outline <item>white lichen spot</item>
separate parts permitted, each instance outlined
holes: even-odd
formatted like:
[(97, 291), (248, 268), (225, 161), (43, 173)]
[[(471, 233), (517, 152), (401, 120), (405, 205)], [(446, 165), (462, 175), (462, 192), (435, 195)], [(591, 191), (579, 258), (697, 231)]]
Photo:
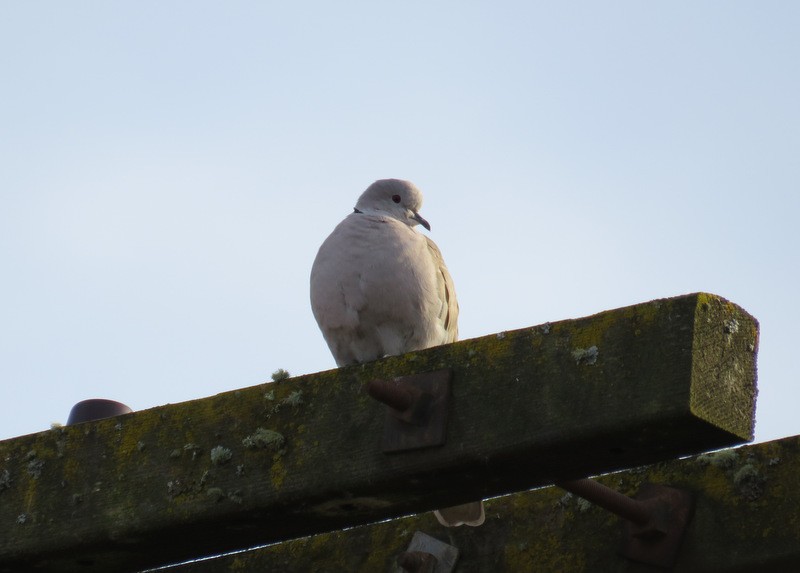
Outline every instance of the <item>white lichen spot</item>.
[(738, 321), (734, 318), (724, 321), (723, 324), (725, 333), (729, 335), (735, 334), (739, 330), (739, 325)]
[(6, 489), (10, 489), (11, 485), (11, 478), (9, 470), (5, 469), (0, 473), (0, 492)]
[(281, 448), (285, 442), (284, 436), (278, 432), (262, 428), (257, 428), (255, 432), (242, 440), (242, 445), (249, 449), (266, 449), (277, 450)]
[(215, 465), (222, 465), (228, 462), (232, 459), (233, 453), (231, 450), (220, 445), (215, 447), (211, 449), (210, 454), (211, 462)]
[(759, 470), (755, 466), (750, 464), (746, 464), (737, 470), (733, 477), (733, 481), (740, 495), (749, 501), (753, 501), (759, 497), (763, 492), (765, 479), (760, 474)]
[(23, 513), (19, 514), (16, 520), (17, 524), (21, 525), (26, 523), (28, 518), (27, 514)]
[(290, 373), (284, 369), (280, 368), (272, 373), (271, 377), (274, 382), (276, 382), (290, 378)]
[(576, 361), (576, 364), (591, 365), (595, 364), (597, 360), (599, 352), (597, 346), (592, 346), (586, 349), (582, 348), (577, 348), (571, 352), (572, 356)]
[(202, 449), (199, 445), (192, 443), (188, 443), (183, 446), (184, 451), (191, 452), (192, 456), (192, 460), (196, 460)]
[(37, 479), (41, 476), (42, 470), (45, 464), (43, 460), (38, 459), (35, 451), (33, 449), (27, 453), (26, 458), (28, 461), (27, 466), (27, 470), (30, 475), (35, 479)]
[(538, 329), (542, 334), (546, 335), (550, 333), (551, 327), (551, 323), (548, 322), (538, 327)]
[(499, 340), (503, 340), (506, 336), (506, 332), (504, 331), (496, 334), (496, 338)]
[(592, 503), (584, 499), (579, 497), (576, 502), (576, 506), (579, 512), (585, 512), (592, 508)]
[(174, 497), (178, 496), (181, 492), (181, 485), (179, 480), (172, 480), (167, 482), (167, 490), (170, 497)]
[(270, 390), (269, 392), (265, 393), (264, 397), (266, 400), (273, 401), (275, 400), (275, 395), (274, 390)]
[(293, 407), (297, 407), (303, 403), (302, 395), (302, 391), (292, 391), (288, 397), (284, 399), (282, 403)]

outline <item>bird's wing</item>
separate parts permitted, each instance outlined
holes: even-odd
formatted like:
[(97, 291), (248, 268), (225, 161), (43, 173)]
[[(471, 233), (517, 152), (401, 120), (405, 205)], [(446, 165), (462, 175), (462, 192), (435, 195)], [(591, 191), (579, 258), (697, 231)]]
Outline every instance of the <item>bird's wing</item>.
[(437, 273), (437, 282), (438, 290), (441, 302), (441, 308), (439, 314), (439, 318), (447, 334), (447, 339), (445, 343), (455, 342), (458, 338), (458, 319), (459, 309), (453, 280), (445, 264), (439, 248), (429, 237), (425, 236), (427, 243), (428, 251), (434, 263)]

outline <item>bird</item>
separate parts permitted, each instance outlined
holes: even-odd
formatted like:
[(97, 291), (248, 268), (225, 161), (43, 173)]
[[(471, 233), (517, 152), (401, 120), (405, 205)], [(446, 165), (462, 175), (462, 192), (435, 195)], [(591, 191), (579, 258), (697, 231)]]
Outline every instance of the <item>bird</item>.
[[(338, 366), (347, 366), (454, 342), (458, 339), (458, 305), (453, 281), (437, 245), (427, 236), (415, 228), (421, 226), (430, 231), (431, 225), (420, 215), (423, 199), (421, 191), (410, 181), (399, 179), (380, 179), (369, 185), (357, 200), (354, 210), (339, 223), (321, 245), (312, 266), (310, 278), (310, 296), (313, 315)], [(482, 501), (434, 511), (438, 522), (449, 527), (464, 525), (479, 526), (485, 521), (485, 514)]]

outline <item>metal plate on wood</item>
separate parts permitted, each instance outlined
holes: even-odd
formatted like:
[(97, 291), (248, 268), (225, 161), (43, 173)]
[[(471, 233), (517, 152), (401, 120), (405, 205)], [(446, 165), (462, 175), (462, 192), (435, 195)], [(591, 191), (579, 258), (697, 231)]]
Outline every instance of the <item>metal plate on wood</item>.
[[(412, 555), (415, 557), (425, 555), (429, 555), (435, 558), (426, 560), (422, 559), (408, 560), (416, 563), (412, 566), (401, 566), (403, 571), (413, 571), (421, 573), (425, 571), (431, 571), (434, 573), (451, 573), (455, 567), (459, 552), (457, 548), (428, 535), (418, 530), (414, 535), (406, 553), (401, 556)], [(400, 563), (405, 560), (399, 559)]]
[(382, 443), (382, 450), (386, 453), (396, 452), (443, 445), (446, 439), (446, 428), (450, 397), (452, 372), (449, 368), (436, 371), (403, 377), (390, 381), (374, 381), (369, 389), (370, 394), (381, 400), (377, 394), (386, 393), (401, 394), (410, 398), (399, 401), (404, 409), (387, 406)]

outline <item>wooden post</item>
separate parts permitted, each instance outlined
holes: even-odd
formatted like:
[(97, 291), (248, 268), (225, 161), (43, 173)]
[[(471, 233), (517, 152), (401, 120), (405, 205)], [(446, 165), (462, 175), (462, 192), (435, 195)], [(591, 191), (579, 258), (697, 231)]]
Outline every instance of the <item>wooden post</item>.
[[(0, 442), (0, 572), (36, 567), (41, 571), (130, 571), (347, 527), (472, 500), (714, 449), (752, 439), (758, 323), (741, 308), (717, 296), (701, 293), (636, 305), (583, 318), (507, 332), (365, 364), (225, 393), (216, 396)], [(454, 371), (444, 446), (386, 454), (380, 449), (386, 409), (362, 390), (369, 381), (445, 369)]]

